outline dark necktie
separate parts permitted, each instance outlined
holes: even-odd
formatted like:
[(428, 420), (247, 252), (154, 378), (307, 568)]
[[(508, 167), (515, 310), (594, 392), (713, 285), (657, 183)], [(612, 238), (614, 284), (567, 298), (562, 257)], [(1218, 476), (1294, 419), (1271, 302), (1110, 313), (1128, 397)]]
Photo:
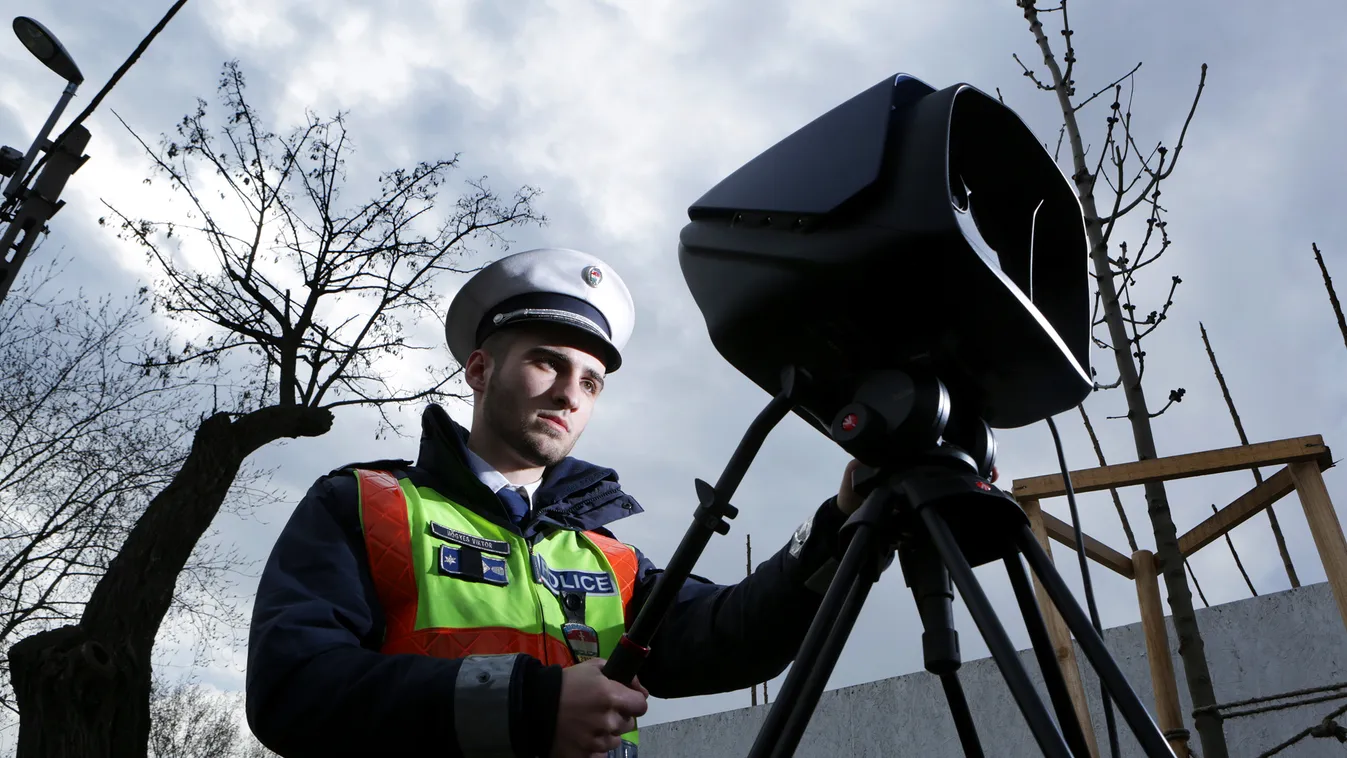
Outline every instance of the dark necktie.
[(528, 514), (529, 508), (527, 497), (521, 489), (507, 485), (498, 491), (498, 497), (505, 506), (513, 523), (521, 523)]

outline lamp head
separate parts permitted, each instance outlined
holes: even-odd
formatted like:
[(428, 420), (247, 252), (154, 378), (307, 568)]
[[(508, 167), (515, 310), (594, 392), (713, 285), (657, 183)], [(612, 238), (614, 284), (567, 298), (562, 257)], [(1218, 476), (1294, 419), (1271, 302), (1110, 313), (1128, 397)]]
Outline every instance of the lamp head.
[(45, 26), (31, 18), (21, 16), (14, 19), (12, 25), (15, 33), (23, 44), (40, 62), (72, 84), (81, 84), (84, 78), (75, 62), (57, 38)]

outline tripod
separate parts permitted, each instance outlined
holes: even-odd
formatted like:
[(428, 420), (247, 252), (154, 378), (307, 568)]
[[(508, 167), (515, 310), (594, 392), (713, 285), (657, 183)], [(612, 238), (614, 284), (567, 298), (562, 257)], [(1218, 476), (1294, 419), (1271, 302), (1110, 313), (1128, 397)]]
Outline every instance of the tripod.
[[(838, 410), (831, 428), (832, 437), (868, 465), (856, 476), (855, 488), (865, 499), (840, 530), (844, 553), (790, 671), (750, 751), (749, 758), (779, 758), (793, 755), (870, 591), (896, 552), (901, 571), (915, 598), (923, 626), (925, 669), (939, 676), (965, 755), (981, 757), (983, 752), (957, 672), (961, 662), (952, 605), (957, 586), (1044, 757), (1081, 758), (1090, 754), (1020, 556), (1040, 580), (1148, 758), (1175, 755), (1036, 539), (1019, 503), (989, 482), (996, 446), (990, 429), (981, 419), (953, 414), (949, 391), (936, 379), (895, 371), (875, 372), (859, 385), (852, 402)], [(800, 396), (806, 377), (789, 368), (783, 376), (782, 390), (749, 430), (716, 489), (697, 481), (701, 502), (692, 526), (626, 637), (610, 657), (604, 674), (629, 682), (661, 617), (712, 531), (724, 534), (735, 511), (727, 502), (766, 432)], [(1056, 717), (1056, 724), (1034, 687), (972, 569), (997, 559), (1004, 563), (1026, 625)]]

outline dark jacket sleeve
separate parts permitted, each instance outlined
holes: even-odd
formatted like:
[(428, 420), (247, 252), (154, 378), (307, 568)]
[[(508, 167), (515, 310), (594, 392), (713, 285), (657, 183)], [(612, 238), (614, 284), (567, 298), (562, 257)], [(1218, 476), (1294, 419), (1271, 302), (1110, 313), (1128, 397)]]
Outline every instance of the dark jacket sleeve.
[(477, 656), (452, 660), (418, 655), (388, 655), (377, 652), (384, 624), (370, 576), (356, 504), (356, 485), (353, 475), (339, 474), (320, 479), (307, 493), (280, 534), (261, 576), (251, 623), (246, 684), (246, 712), (249, 725), (262, 743), (285, 758), (361, 755), (412, 755), (463, 756), (468, 745), (519, 756), (546, 755), (550, 748), (560, 692), (560, 671), (528, 656)]
[[(722, 585), (694, 576), (686, 582), (650, 644), (651, 652), (637, 675), (640, 681), (655, 697), (674, 698), (725, 692), (750, 687), (778, 676), (793, 660), (822, 601), (828, 576), (840, 559), (838, 532), (846, 517), (830, 498), (813, 514), (810, 535), (798, 556), (792, 554), (788, 543), (760, 565), (747, 578), (735, 584)], [(637, 587), (628, 613), (633, 620), (661, 572), (641, 554)]]

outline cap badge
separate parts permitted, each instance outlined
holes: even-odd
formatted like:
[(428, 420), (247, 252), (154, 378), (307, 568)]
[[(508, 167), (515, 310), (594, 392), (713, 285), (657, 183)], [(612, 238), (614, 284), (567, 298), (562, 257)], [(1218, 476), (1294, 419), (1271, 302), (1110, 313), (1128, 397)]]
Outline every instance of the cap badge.
[(598, 287), (602, 280), (603, 274), (601, 270), (596, 266), (591, 265), (585, 268), (582, 273), (584, 281), (591, 287)]

